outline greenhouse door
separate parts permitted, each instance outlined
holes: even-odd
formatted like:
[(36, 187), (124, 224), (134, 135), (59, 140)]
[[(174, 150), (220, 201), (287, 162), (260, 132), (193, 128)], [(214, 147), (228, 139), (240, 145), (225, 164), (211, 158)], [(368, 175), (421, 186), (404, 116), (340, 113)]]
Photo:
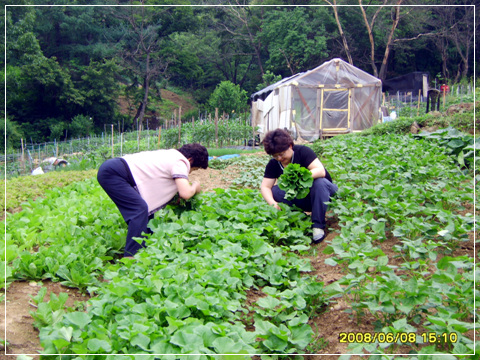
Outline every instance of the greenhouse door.
[(317, 92), (317, 112), (319, 127), (323, 134), (336, 133), (345, 133), (351, 131), (350, 117), (351, 101), (351, 89), (343, 88), (333, 88), (335, 89), (320, 88)]

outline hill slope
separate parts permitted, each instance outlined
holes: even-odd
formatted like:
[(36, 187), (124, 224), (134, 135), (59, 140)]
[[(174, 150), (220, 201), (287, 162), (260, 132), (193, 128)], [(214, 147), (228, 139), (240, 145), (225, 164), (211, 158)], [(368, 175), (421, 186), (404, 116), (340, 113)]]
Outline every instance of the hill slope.
[[(190, 95), (186, 94), (179, 95), (172, 91), (164, 89), (161, 89), (161, 93), (162, 101), (160, 102), (149, 103), (150, 111), (147, 111), (146, 117), (148, 118), (157, 117), (169, 119), (171, 118), (174, 111), (180, 107), (182, 108), (182, 114), (185, 114), (198, 108), (198, 105)], [(128, 116), (132, 118), (134, 117), (138, 109), (138, 104), (133, 103), (131, 99), (127, 99), (125, 96), (121, 96), (118, 100), (119, 108), (120, 113)]]

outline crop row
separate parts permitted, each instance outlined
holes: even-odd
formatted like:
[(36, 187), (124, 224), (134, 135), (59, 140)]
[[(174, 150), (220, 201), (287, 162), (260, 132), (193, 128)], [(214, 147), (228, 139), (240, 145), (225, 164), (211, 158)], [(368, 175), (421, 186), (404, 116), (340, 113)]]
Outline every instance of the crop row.
[(179, 140), (179, 128), (174, 128), (162, 131), (162, 140), (166, 148), (176, 147), (188, 143), (200, 143), (208, 147), (217, 144), (221, 146), (225, 145), (236, 144), (244, 145), (247, 140), (253, 138), (253, 131), (252, 126), (243, 124), (237, 120), (229, 120), (227, 121), (223, 121), (215, 126), (214, 122), (208, 122), (201, 124), (194, 124), (190, 123), (182, 124), (180, 131), (180, 143)]
[[(452, 256), (463, 244), (470, 243), (474, 224), (472, 171), (458, 165), (457, 156), (441, 145), (441, 141), (405, 136), (389, 135), (384, 137), (352, 137), (338, 138), (330, 143), (317, 143), (316, 151), (322, 154), (333, 177), (338, 179), (340, 189), (330, 205), (341, 226), (340, 233), (323, 252), (329, 255), (326, 264), (341, 267), (346, 274), (337, 284), (337, 292), (348, 300), (359, 320), (366, 314), (372, 314), (377, 320), (377, 330), (386, 333), (416, 333), (416, 344), (425, 344), (418, 353), (468, 354), (474, 352), (474, 342), (467, 334), (474, 329), (474, 298), (479, 294), (474, 285), (474, 256)], [(398, 343), (351, 344), (352, 352), (383, 353), (386, 346), (395, 352), (402, 343)], [(429, 344), (422, 338), (420, 329), (437, 333), (456, 333), (456, 343)], [(393, 250), (394, 256), (384, 254), (387, 249)], [(394, 246), (385, 244), (394, 238)]]

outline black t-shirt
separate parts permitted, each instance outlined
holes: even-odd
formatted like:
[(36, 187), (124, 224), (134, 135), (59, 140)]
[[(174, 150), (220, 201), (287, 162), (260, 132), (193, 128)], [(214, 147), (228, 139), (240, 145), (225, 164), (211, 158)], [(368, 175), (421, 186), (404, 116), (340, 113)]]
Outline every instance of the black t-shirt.
[[(306, 146), (300, 145), (294, 145), (293, 150), (292, 163), (298, 164), (303, 167), (307, 168), (317, 157), (314, 151), (310, 148)], [(272, 158), (268, 163), (265, 170), (264, 177), (271, 179), (278, 179), (283, 173), (283, 165), (278, 161)], [(331, 182), (333, 182), (331, 177), (327, 170), (325, 169), (326, 174), (325, 178)]]

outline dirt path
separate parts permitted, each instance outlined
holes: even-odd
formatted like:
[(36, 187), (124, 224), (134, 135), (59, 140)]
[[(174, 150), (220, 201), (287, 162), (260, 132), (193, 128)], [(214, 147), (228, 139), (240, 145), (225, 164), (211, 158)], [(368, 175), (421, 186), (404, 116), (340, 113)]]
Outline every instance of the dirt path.
[[(6, 294), (6, 300), (0, 308), (0, 327), (6, 330), (6, 338), (8, 342), (6, 352), (7, 355), (20, 354), (31, 355), (35, 359), (39, 359), (38, 353), (42, 348), (39, 341), (38, 332), (33, 326), (33, 319), (29, 312), (35, 311), (35, 305), (31, 298), (36, 296), (42, 287), (46, 287), (48, 289), (44, 300), (49, 300), (51, 292), (58, 294), (65, 291), (69, 296), (65, 306), (70, 307), (74, 307), (77, 302), (83, 302), (87, 301), (89, 297), (79, 292), (75, 289), (71, 289), (50, 281), (40, 282), (34, 282), (16, 281), (9, 285)], [(8, 358), (12, 360), (13, 356)]]

